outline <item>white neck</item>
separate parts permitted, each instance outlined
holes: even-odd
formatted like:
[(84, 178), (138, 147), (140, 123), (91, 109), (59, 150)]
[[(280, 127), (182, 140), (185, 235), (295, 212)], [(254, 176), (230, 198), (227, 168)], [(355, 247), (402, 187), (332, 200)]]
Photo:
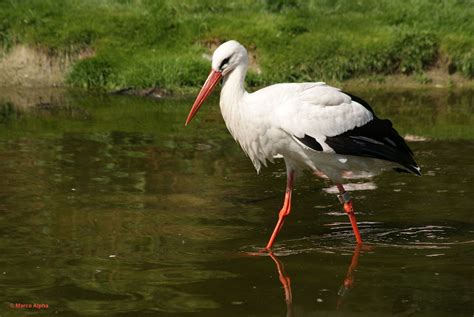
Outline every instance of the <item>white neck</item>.
[[(250, 107), (254, 107), (250, 100), (249, 96), (244, 87), (244, 82), (247, 69), (247, 63), (242, 63), (224, 78), (223, 86), (221, 91), (220, 102), (221, 112), (227, 127), (234, 138), (241, 146), (245, 153), (249, 156), (258, 172), (261, 166), (261, 161), (265, 162), (266, 153), (260, 146), (258, 139), (258, 135), (252, 132), (256, 131), (255, 121), (248, 117), (252, 113)], [(260, 159), (259, 154), (263, 155)]]
[(221, 92), (221, 105), (224, 104), (224, 106), (229, 106), (238, 104), (246, 93), (244, 86), (244, 83), (247, 70), (247, 64), (240, 64), (233, 70), (229, 74), (224, 77), (223, 82), (223, 86)]
[(240, 64), (233, 70), (229, 74), (224, 77), (222, 90), (220, 96), (220, 106), (222, 115), (228, 129), (234, 138), (236, 140), (240, 143), (243, 139), (241, 134), (246, 130), (242, 127), (247, 123), (244, 117), (245, 113), (245, 106), (244, 99), (247, 94), (244, 87), (244, 82), (247, 69), (247, 64)]

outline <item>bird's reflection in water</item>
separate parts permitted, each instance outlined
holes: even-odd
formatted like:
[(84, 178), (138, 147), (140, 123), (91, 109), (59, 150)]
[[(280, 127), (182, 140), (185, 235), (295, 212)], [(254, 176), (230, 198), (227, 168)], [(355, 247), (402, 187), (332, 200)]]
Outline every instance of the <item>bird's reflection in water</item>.
[[(338, 309), (342, 306), (345, 297), (350, 290), (354, 285), (354, 277), (358, 264), (359, 256), (362, 248), (362, 244), (357, 244), (354, 250), (351, 261), (344, 279), (340, 288), (339, 287), (336, 309)], [(285, 270), (283, 262), (272, 252), (269, 252), (268, 254), (275, 264), (279, 277), (279, 279), (283, 287), (284, 291), (285, 300), (287, 308), (287, 316), (294, 316), (292, 301), (292, 293), (291, 282), (290, 277)]]
[(338, 293), (338, 297), (336, 309), (340, 308), (343, 302), (344, 297), (348, 292), (354, 285), (354, 278), (355, 270), (357, 269), (359, 257), (362, 246), (362, 244), (357, 244), (354, 250), (350, 265), (348, 269), (344, 280), (343, 283), (339, 289)]
[(292, 295), (291, 283), (289, 275), (285, 272), (284, 265), (281, 260), (279, 260), (270, 250), (269, 255), (274, 262), (275, 262), (279, 277), (279, 279), (284, 288), (285, 300), (287, 308), (287, 316), (293, 316)]

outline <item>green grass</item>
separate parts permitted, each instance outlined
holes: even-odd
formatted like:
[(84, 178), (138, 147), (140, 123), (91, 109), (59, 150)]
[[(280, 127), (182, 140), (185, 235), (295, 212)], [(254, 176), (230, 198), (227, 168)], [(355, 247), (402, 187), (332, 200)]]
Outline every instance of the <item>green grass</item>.
[(170, 89), (183, 89), (200, 85), (209, 70), (209, 62), (201, 56), (209, 51), (207, 44), (235, 38), (253, 51), (262, 72), (249, 74), (249, 82), (252, 87), (276, 82), (315, 80), (338, 81), (367, 76), (377, 77), (392, 74), (414, 74), (423, 81), (423, 73), (440, 60), (447, 61), (450, 73), (459, 73), (469, 79), (474, 78), (474, 2), (469, 0), (416, 0), (408, 1), (374, 0), (354, 1), (350, 0), (286, 1), (255, 0), (251, 1), (169, 0), (1, 0), (0, 5), (0, 47), (5, 51), (19, 43), (35, 46), (52, 54), (72, 54), (91, 48), (96, 54), (76, 63), (68, 75), (68, 83), (74, 86), (107, 88), (159, 86)]

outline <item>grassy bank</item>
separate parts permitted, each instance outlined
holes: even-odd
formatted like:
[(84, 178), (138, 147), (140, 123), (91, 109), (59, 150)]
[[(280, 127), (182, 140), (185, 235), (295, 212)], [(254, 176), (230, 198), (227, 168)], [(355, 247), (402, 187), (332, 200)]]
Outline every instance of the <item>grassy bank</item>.
[(390, 74), (410, 74), (421, 82), (430, 80), (425, 73), (434, 68), (442, 69), (445, 74), (457, 74), (467, 79), (474, 79), (474, 1), (451, 0), (441, 1), (424, 0), (410, 1), (372, 0), (268, 1), (260, 0), (246, 1), (110, 0), (2, 0), (0, 4), (0, 46), (6, 51), (17, 44), (25, 44), (36, 47), (53, 55), (86, 52), (88, 57), (77, 61), (67, 75), (67, 82), (73, 86), (113, 89), (131, 86), (138, 88), (156, 86), (177, 90), (200, 85), (209, 70), (209, 61), (204, 58), (219, 42), (235, 38), (249, 48), (253, 63), (248, 82), (252, 87), (283, 81), (306, 81), (321, 80), (336, 82), (359, 78), (367, 78), (379, 81)]

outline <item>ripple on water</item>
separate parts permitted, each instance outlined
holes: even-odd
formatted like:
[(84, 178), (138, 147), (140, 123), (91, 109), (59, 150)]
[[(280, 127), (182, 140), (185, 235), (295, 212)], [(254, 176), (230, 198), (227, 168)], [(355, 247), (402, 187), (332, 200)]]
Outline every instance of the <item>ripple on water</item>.
[[(387, 229), (382, 222), (359, 222), (359, 229), (361, 234), (365, 239), (363, 244), (372, 247), (387, 247), (401, 249), (436, 250), (448, 249), (459, 245), (474, 244), (474, 240), (460, 240), (456, 238), (464, 235), (459, 235), (459, 229), (452, 226), (430, 225), (402, 228)], [(323, 235), (304, 237), (296, 239), (284, 240), (280, 241), (272, 250), (275, 255), (280, 256), (285, 256), (315, 252), (329, 254), (350, 252), (354, 249), (352, 228), (348, 222), (334, 222), (326, 225), (331, 231)], [(266, 253), (261, 253), (262, 246), (251, 245), (243, 247), (240, 250), (245, 253), (250, 253), (254, 252), (258, 255), (266, 256)], [(444, 256), (445, 252), (438, 252), (434, 253), (426, 254), (427, 257), (437, 257)]]

